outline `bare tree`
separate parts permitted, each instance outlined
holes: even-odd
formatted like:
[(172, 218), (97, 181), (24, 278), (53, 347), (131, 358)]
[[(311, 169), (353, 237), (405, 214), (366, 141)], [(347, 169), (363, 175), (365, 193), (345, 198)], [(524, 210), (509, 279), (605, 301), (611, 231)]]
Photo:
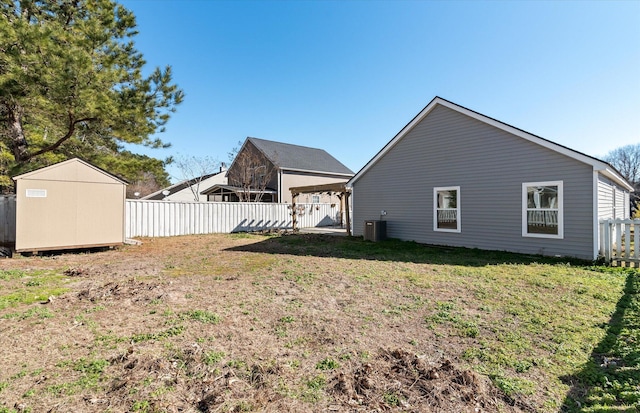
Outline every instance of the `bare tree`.
[(144, 172), (139, 179), (135, 180), (134, 182), (127, 186), (126, 193), (127, 198), (138, 198), (143, 197), (157, 191), (161, 189), (161, 186), (157, 182), (156, 178), (154, 174), (150, 172)]
[(174, 163), (180, 172), (180, 178), (188, 183), (190, 189), (196, 202), (200, 201), (200, 183), (219, 170), (221, 164), (217, 159), (207, 156), (203, 157), (193, 156), (178, 156)]
[(235, 147), (232, 148), (231, 151), (228, 152), (228, 156), (230, 164), (232, 164), (234, 161), (239, 152), (243, 145), (243, 143), (242, 141), (238, 141)]
[(614, 166), (623, 176), (627, 180), (635, 187), (635, 192), (631, 193), (630, 199), (631, 203), (631, 211), (635, 210), (637, 214), (640, 201), (640, 177), (640, 144), (630, 144), (610, 151), (603, 159)]
[(640, 144), (634, 144), (628, 145), (613, 150), (606, 155), (604, 159), (618, 170), (630, 183), (635, 184), (640, 183)]
[(232, 166), (229, 171), (228, 178), (229, 184), (241, 189), (237, 192), (240, 202), (261, 202), (270, 182), (275, 178), (277, 170), (273, 163), (266, 158), (261, 152), (248, 147), (243, 151), (237, 152)]

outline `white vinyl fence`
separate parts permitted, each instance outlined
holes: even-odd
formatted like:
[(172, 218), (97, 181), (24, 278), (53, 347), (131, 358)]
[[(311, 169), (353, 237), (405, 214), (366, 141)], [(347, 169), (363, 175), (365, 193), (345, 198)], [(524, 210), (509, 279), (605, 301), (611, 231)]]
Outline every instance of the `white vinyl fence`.
[(16, 199), (15, 195), (0, 195), (0, 244), (12, 244), (15, 242), (16, 226)]
[(636, 267), (640, 266), (640, 220), (607, 219), (609, 220), (600, 220), (600, 254), (608, 262), (614, 262), (620, 265), (633, 265)]
[[(127, 238), (138, 237), (156, 237), (197, 234), (242, 232), (275, 229), (292, 229), (292, 205), (271, 203), (203, 202), (154, 201), (144, 200), (126, 200), (125, 211), (125, 234)], [(337, 225), (341, 224), (339, 209), (335, 204), (296, 204), (298, 228)]]

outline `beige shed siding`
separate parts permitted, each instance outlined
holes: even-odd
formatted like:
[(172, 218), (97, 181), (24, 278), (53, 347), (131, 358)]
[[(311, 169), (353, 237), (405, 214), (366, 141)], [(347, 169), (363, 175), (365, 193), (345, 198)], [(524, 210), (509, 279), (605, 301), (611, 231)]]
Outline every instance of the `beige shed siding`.
[[(70, 186), (68, 182), (56, 181), (19, 181), (17, 221), (20, 236), (16, 237), (16, 250), (41, 250), (73, 247), (78, 246), (107, 245), (121, 244), (124, 240), (124, 225), (123, 221), (124, 205), (124, 184), (98, 184), (78, 182)], [(47, 198), (26, 198), (25, 194), (27, 189), (46, 189)], [(96, 204), (96, 199), (102, 200)]]
[(40, 251), (95, 246), (117, 245), (124, 243), (124, 204), (126, 187), (124, 182), (78, 159), (72, 159), (36, 171), (15, 177), (17, 193), (16, 228), (16, 251)]
[[(472, 247), (527, 253), (576, 256), (588, 259), (593, 258), (592, 227), (593, 174), (591, 166), (582, 163), (442, 106), (438, 106), (354, 183), (354, 235), (362, 235), (365, 220), (380, 219), (380, 210), (386, 210), (387, 236), (431, 244)], [(542, 239), (522, 236), (522, 182), (564, 181), (564, 239)], [(461, 233), (433, 232), (433, 187), (460, 186), (460, 207)]]
[[(328, 184), (333, 183), (348, 182), (348, 177), (338, 177), (330, 175), (322, 175), (299, 172), (287, 171), (283, 171), (281, 177), (281, 187), (282, 189), (280, 202), (285, 203), (291, 203), (292, 199), (291, 195), (290, 188), (295, 187)], [(337, 202), (336, 196), (322, 195), (320, 199), (320, 203), (332, 203)], [(311, 196), (303, 195), (304, 199), (298, 199), (298, 202), (311, 202)]]

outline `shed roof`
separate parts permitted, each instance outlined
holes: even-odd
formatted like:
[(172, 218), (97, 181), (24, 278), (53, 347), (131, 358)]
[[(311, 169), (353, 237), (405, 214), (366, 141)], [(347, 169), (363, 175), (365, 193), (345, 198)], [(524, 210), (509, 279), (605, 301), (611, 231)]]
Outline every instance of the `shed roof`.
[(111, 174), (98, 167), (78, 158), (74, 158), (13, 177), (15, 181), (26, 179), (37, 180), (64, 181), (69, 181), (99, 183), (111, 183), (128, 184), (126, 181)]
[(437, 96), (420, 112), (389, 142), (348, 182), (348, 186), (351, 186), (373, 166), (417, 125), (436, 107), (440, 105), (468, 116), (529, 141), (562, 154), (568, 157), (592, 166), (594, 170), (606, 176), (630, 191), (634, 190), (633, 186), (623, 178), (621, 174), (611, 165), (604, 161), (535, 135), (464, 107), (456, 104)]
[(286, 170), (317, 172), (332, 173), (352, 176), (354, 172), (324, 150), (297, 145), (260, 139), (249, 136), (245, 142), (250, 142), (268, 158), (273, 164), (281, 169)]

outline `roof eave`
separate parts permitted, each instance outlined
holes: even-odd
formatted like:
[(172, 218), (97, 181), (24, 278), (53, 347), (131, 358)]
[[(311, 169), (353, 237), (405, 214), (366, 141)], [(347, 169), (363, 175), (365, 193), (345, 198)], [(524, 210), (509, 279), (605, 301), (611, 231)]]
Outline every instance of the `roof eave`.
[(312, 170), (300, 169), (294, 168), (280, 167), (279, 169), (282, 171), (298, 172), (318, 174), (333, 175), (334, 175), (342, 177), (349, 178), (353, 177), (355, 175), (352, 173), (348, 173), (328, 171)]
[(16, 181), (20, 179), (24, 179), (34, 175), (40, 173), (44, 170), (52, 168), (61, 166), (65, 164), (74, 162), (78, 162), (84, 165), (118, 181), (125, 185), (129, 185), (129, 182), (124, 179), (113, 174), (78, 157), (74, 157), (66, 160), (49, 165), (45, 167), (39, 168), (35, 170), (12, 177), (12, 180)]
[(603, 168), (595, 168), (595, 170), (610, 179), (617, 183), (624, 188), (631, 192), (635, 192), (635, 188), (613, 169), (606, 164)]
[(382, 148), (346, 185), (350, 187), (388, 152), (438, 105), (443, 106), (519, 137), (566, 156), (592, 166), (594, 170), (598, 170), (626, 188), (634, 189), (629, 183), (612, 169), (610, 165), (600, 160), (530, 133), (489, 117), (436, 96), (424, 109), (420, 112), (402, 129), (395, 135), (393, 139)]

